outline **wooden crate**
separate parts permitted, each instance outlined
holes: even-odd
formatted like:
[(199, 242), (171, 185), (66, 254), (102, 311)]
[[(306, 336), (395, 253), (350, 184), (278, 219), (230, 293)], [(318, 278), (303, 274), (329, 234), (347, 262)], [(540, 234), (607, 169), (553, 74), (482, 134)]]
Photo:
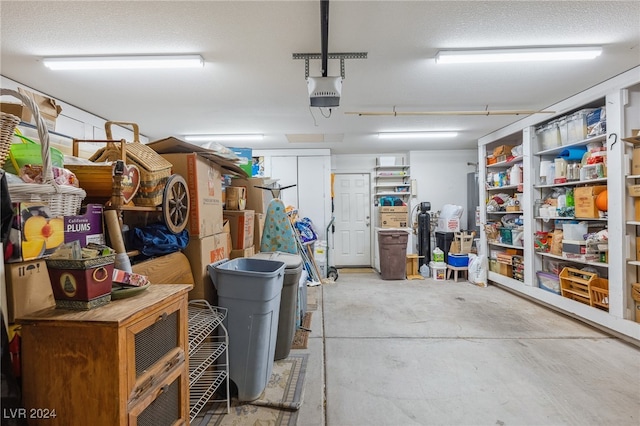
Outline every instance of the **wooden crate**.
[(609, 308), (609, 300), (608, 281), (607, 279), (598, 277), (592, 283), (590, 289), (591, 302), (591, 306), (593, 306), (604, 310), (608, 312)]
[(561, 288), (561, 293), (563, 297), (566, 297), (591, 306), (591, 293), (590, 289), (594, 281), (598, 278), (597, 274), (576, 269), (574, 268), (566, 267), (559, 273)]

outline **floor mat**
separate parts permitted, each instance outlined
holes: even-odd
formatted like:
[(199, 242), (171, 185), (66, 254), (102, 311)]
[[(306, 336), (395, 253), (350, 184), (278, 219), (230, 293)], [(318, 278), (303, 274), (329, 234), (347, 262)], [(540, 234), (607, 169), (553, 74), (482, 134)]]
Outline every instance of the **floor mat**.
[(303, 402), (306, 369), (308, 354), (296, 354), (274, 362), (272, 373), (271, 377), (263, 393), (257, 400), (249, 402), (240, 402), (236, 399), (232, 399), (230, 413), (225, 415), (226, 404), (214, 404), (201, 419), (196, 419), (193, 424), (203, 426), (261, 425), (290, 426), (296, 426), (298, 411)]
[(307, 349), (309, 336), (311, 327), (311, 322), (312, 312), (306, 312), (304, 317), (302, 321), (302, 328), (298, 328), (295, 333), (291, 349)]

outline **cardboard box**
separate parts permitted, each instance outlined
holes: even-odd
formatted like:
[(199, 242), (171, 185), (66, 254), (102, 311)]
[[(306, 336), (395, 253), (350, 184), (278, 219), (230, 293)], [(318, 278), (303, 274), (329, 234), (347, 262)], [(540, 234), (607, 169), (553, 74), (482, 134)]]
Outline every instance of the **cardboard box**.
[(244, 249), (231, 250), (230, 255), (230, 259), (240, 258), (245, 257), (250, 257), (254, 255), (255, 254), (255, 250), (254, 246), (251, 246), (251, 247)]
[(254, 248), (258, 253), (260, 251), (262, 235), (264, 230), (265, 222), (265, 218), (266, 218), (265, 214), (259, 213), (255, 213), (254, 230)]
[[(512, 147), (506, 145), (502, 145), (497, 147), (493, 149), (493, 155), (494, 157), (505, 156), (510, 155)], [(496, 162), (500, 162), (499, 160)]]
[[(18, 92), (33, 99), (37, 105), (40, 113), (45, 122), (47, 129), (51, 131), (55, 131), (55, 126), (57, 118), (62, 110), (62, 107), (52, 98), (40, 95), (22, 88), (18, 88)], [(36, 124), (31, 112), (28, 108), (24, 108), (23, 113), (21, 117), (23, 122), (28, 122), (35, 125)]]
[(640, 184), (635, 184), (633, 185), (629, 185), (628, 188), (629, 196), (634, 197), (640, 197)]
[(379, 213), (403, 213), (407, 214), (408, 212), (408, 206), (381, 206), (379, 211), (381, 212)]
[(67, 216), (63, 217), (64, 225), (64, 242), (68, 243), (76, 240), (80, 242), (81, 247), (85, 247), (88, 243), (105, 244), (105, 238), (103, 222), (103, 205), (99, 204), (88, 204), (78, 216)]
[(634, 201), (634, 220), (636, 221), (640, 221), (640, 198), (635, 198)]
[(504, 263), (498, 262), (498, 273), (504, 276), (506, 276), (512, 278), (513, 276), (513, 267), (512, 265), (508, 265)]
[(191, 238), (188, 245), (183, 252), (190, 262), (194, 283), (194, 287), (189, 293), (189, 300), (200, 299), (204, 299), (211, 303), (216, 304), (216, 292), (207, 269), (207, 265), (229, 258), (229, 248), (227, 244), (227, 234), (223, 232), (217, 234), (199, 239), (197, 238)]
[(46, 264), (44, 260), (36, 260), (34, 261), (24, 262), (5, 265), (5, 277), (7, 289), (7, 302), (9, 322), (14, 322), (16, 318), (43, 309), (55, 307), (55, 301), (51, 284)]
[(0, 111), (6, 113), (11, 114), (19, 118), (23, 121), (25, 121), (23, 118), (27, 112), (27, 108), (22, 104), (18, 103), (14, 103), (0, 102)]
[(636, 237), (636, 260), (640, 260), (640, 237)]
[(223, 214), (224, 218), (229, 220), (230, 231), (232, 243), (232, 249), (244, 249), (253, 246), (255, 213), (251, 210), (246, 210), (242, 211), (224, 211)]
[(633, 150), (632, 159), (631, 171), (631, 175), (640, 175), (640, 146), (635, 146)]
[(448, 218), (450, 219), (443, 218), (439, 218), (436, 230), (438, 232), (460, 232), (460, 218)]
[(245, 210), (246, 206), (246, 187), (236, 187), (230, 186), (225, 189), (224, 204), (224, 210)]
[(576, 218), (600, 218), (599, 211), (595, 204), (596, 196), (601, 192), (607, 189), (607, 185), (598, 185), (596, 186), (576, 187), (574, 191), (575, 215)]
[(180, 174), (187, 182), (190, 198), (190, 208), (187, 228), (191, 237), (202, 238), (220, 233), (223, 227), (222, 186), (222, 174), (219, 166), (199, 155), (194, 153), (186, 154), (162, 154), (163, 158), (172, 163), (174, 173)]
[(403, 228), (408, 227), (407, 213), (380, 213), (380, 228)]
[[(269, 187), (268, 180), (265, 178), (255, 177), (257, 178), (233, 178), (231, 181), (231, 186), (236, 187), (246, 187), (246, 210), (252, 210), (256, 213), (266, 213), (269, 202), (273, 199), (273, 197), (270, 191), (258, 188), (255, 186)], [(293, 188), (289, 190), (294, 190)]]

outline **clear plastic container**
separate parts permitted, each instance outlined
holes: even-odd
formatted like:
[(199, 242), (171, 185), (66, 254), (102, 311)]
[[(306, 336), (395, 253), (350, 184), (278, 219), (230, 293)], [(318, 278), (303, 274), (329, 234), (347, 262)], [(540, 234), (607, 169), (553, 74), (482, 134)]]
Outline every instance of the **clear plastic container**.
[(587, 115), (595, 109), (583, 109), (572, 114), (568, 118), (567, 124), (568, 134), (568, 143), (572, 143), (580, 141), (586, 139), (588, 134), (587, 125)]
[(558, 118), (557, 124), (558, 122), (558, 131), (560, 139), (561, 145), (565, 145), (571, 143), (569, 142), (568, 131), (568, 119), (567, 117), (563, 117), (559, 119)]

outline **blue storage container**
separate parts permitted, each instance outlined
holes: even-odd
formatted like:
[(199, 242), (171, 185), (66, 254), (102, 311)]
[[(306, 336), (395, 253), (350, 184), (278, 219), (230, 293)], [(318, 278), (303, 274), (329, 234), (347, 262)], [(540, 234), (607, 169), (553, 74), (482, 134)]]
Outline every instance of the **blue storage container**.
[(452, 266), (461, 267), (467, 267), (469, 263), (469, 261), (468, 254), (453, 254), (449, 253), (448, 256), (448, 265)]

